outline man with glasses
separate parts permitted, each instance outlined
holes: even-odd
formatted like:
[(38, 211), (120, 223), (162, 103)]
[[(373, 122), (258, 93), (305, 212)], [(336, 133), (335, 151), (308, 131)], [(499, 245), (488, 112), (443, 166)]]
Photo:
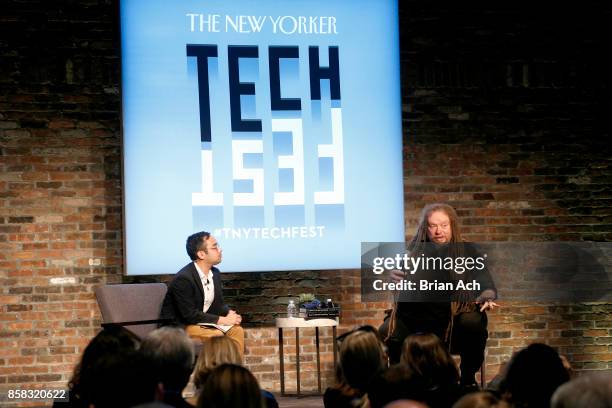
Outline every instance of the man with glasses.
[(188, 335), (193, 338), (204, 339), (225, 334), (237, 342), (242, 356), (244, 349), (244, 332), (241, 326), (241, 316), (224, 304), (220, 272), (215, 266), (222, 261), (222, 251), (216, 239), (210, 233), (204, 231), (193, 234), (187, 238), (186, 247), (187, 252), (192, 261), (181, 269), (170, 283), (162, 308), (161, 319), (171, 319), (184, 326)]

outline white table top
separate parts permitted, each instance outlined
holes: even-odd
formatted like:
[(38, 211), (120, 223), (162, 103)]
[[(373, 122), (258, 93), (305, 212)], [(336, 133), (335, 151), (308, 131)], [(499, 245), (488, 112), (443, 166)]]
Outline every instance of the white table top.
[(325, 327), (329, 327), (338, 326), (339, 323), (338, 318), (333, 319), (327, 318), (323, 318), (306, 320), (298, 317), (299, 318), (276, 318), (276, 328), (290, 328)]

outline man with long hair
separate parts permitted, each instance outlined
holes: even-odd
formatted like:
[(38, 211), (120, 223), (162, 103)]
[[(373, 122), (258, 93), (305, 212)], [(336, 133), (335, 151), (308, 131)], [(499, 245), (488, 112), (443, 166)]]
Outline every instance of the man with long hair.
[[(398, 362), (403, 341), (408, 335), (418, 333), (433, 333), (445, 342), (451, 352), (461, 356), (461, 383), (465, 386), (475, 386), (474, 376), (484, 360), (484, 351), (488, 335), (486, 311), (498, 306), (494, 301), (496, 297), (496, 290), (488, 271), (485, 269), (478, 271), (478, 281), (481, 287), (477, 294), (472, 291), (457, 290), (442, 292), (423, 301), (398, 301), (389, 317), (379, 329), (389, 349), (389, 356), (393, 362)], [(408, 244), (407, 250), (416, 256), (420, 254), (446, 259), (456, 260), (468, 257), (476, 259), (478, 254), (474, 246), (463, 242), (459, 220), (455, 210), (449, 205), (441, 203), (427, 205), (423, 210), (415, 236)], [(441, 281), (454, 282), (472, 276), (469, 272), (459, 274), (452, 270), (448, 271), (438, 267), (438, 270), (428, 272), (431, 276), (442, 277)], [(397, 281), (405, 279), (405, 271), (392, 271), (392, 278)]]

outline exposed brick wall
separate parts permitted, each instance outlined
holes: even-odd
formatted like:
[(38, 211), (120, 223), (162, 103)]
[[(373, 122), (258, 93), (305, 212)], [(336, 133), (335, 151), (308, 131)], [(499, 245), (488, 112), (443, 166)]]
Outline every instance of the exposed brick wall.
[[(401, 2), (401, 32), (404, 109), (407, 235), (414, 231), (419, 211), (425, 204), (435, 201), (449, 201), (459, 212), (467, 239), (478, 241), (610, 241), (612, 237), (611, 150), (608, 145), (610, 135), (604, 119), (604, 108), (610, 80), (601, 61), (605, 37), (603, 19), (611, 10), (587, 8), (562, 9), (559, 5), (543, 11), (518, 5), (494, 8), (484, 3), (466, 9), (464, 4), (448, 5), (437, 2)], [(557, 347), (577, 369), (612, 369), (612, 305), (595, 303), (575, 305), (504, 303), (502, 309), (489, 314), (489, 339), (487, 347), (487, 377), (492, 376), (514, 351), (532, 342), (539, 341)]]
[[(406, 236), (412, 235), (420, 207), (432, 201), (448, 201), (459, 210), (467, 237), (474, 240), (612, 240), (611, 183), (609, 129), (604, 118), (611, 67), (603, 61), (607, 51), (605, 31), (611, 8), (606, 5), (548, 9), (545, 14), (519, 4), (497, 9), (492, 4), (451, 6), (437, 2), (401, 1), (400, 18), (405, 148)], [(115, 1), (57, 2), (4, 1), (0, 18), (0, 318), (0, 393), (12, 387), (64, 386), (87, 341), (97, 332), (100, 320), (92, 289), (97, 284), (135, 280), (122, 277), (119, 56)], [(276, 330), (269, 325), (277, 313), (284, 313), (287, 297), (308, 291), (339, 300), (343, 307), (341, 332), (357, 324), (379, 324), (386, 303), (366, 304), (359, 302), (359, 271), (307, 271), (287, 273), (229, 274), (225, 276), (228, 299), (257, 327), (248, 328), (246, 362), (267, 389), (279, 390)], [(535, 340), (557, 346), (579, 370), (612, 368), (612, 304), (552, 305), (508, 304), (491, 314), (487, 362), (489, 378), (513, 351)], [(303, 387), (315, 389), (313, 332), (302, 332)], [(329, 329), (322, 332), (324, 387), (332, 377)], [(286, 331), (287, 369), (291, 366), (294, 336)], [(89, 259), (99, 259), (102, 264), (89, 266)]]

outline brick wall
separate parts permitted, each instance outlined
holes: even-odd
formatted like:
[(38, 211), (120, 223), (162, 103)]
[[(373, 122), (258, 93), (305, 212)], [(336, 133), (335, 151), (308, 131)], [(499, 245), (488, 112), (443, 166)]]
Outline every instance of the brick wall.
[[(612, 240), (611, 184), (609, 128), (603, 118), (611, 68), (604, 60), (610, 5), (547, 9), (545, 13), (518, 4), (495, 8), (491, 4), (452, 6), (439, 2), (401, 1), (400, 18), (405, 143), (404, 151), (407, 236), (413, 234), (418, 211), (426, 202), (448, 201), (459, 210), (468, 238), (475, 240)], [(94, 285), (135, 280), (122, 277), (119, 56), (115, 1), (53, 2), (11, 0), (4, 2), (0, 16), (0, 354), (0, 392), (17, 387), (64, 386), (84, 346), (99, 328), (100, 316), (93, 295)], [(359, 271), (308, 271), (287, 273), (226, 274), (227, 297), (253, 325), (247, 329), (247, 363), (267, 389), (279, 390), (276, 332), (270, 325), (275, 315), (284, 311), (288, 296), (308, 291), (339, 300), (343, 307), (341, 332), (357, 324), (379, 324), (386, 303), (366, 304), (359, 302)], [(491, 315), (487, 362), (489, 378), (514, 350), (536, 340), (557, 346), (578, 369), (612, 369), (612, 304), (508, 304)], [(303, 386), (314, 390), (313, 332), (302, 332)], [(332, 379), (329, 332), (322, 331), (324, 386)], [(285, 353), (292, 354), (294, 337), (287, 332)], [(100, 259), (100, 265), (90, 265), (90, 259)], [(145, 277), (165, 281), (170, 277)]]

